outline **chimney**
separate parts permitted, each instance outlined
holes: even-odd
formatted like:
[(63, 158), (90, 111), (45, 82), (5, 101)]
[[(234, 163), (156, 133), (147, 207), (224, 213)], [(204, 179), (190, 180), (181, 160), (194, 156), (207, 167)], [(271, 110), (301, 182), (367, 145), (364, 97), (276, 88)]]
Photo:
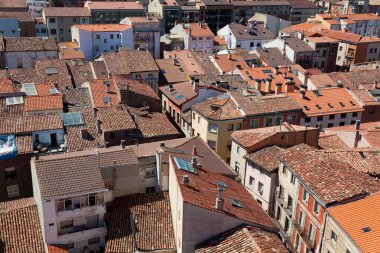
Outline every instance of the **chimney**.
[(194, 81), (195, 77), (193, 76), (191, 76), (190, 79), (190, 84), (193, 85), (194, 83)]
[(108, 72), (108, 78), (112, 78), (112, 73), (110, 72)]
[(93, 117), (96, 118), (97, 116), (97, 110), (99, 109), (95, 108), (93, 110)]
[(194, 80), (193, 87), (195, 91), (198, 87), (199, 85), (199, 78), (195, 78)]
[(217, 188), (218, 192), (216, 200), (216, 203), (215, 208), (220, 211), (223, 211), (224, 209), (224, 203), (223, 192), (223, 188)]
[(361, 138), (360, 131), (359, 132), (360, 128), (361, 121), (360, 120), (356, 120), (355, 125), (355, 131), (356, 129), (354, 143), (354, 148), (357, 148), (358, 146), (358, 144)]
[(198, 163), (196, 155), (196, 151), (195, 146), (193, 149), (191, 161), (193, 167), (195, 168), (197, 167), (197, 163)]
[(285, 84), (285, 93), (289, 93), (294, 92), (295, 86), (295, 82), (288, 80), (287, 80)]
[(108, 148), (109, 148), (109, 142), (105, 142), (105, 147)]
[(305, 99), (305, 95), (306, 91), (305, 90), (301, 90), (300, 93), (301, 98), (304, 99)]
[(270, 91), (272, 80), (271, 78), (267, 78), (266, 81), (266, 88), (265, 86), (266, 93), (270, 93)]
[(106, 88), (106, 92), (109, 93), (111, 92), (110, 87), (110, 83), (108, 82), (105, 84)]
[(169, 84), (168, 90), (171, 91), (173, 90), (173, 85), (171, 84)]
[(96, 125), (97, 133), (100, 134), (102, 133), (101, 125), (101, 121), (98, 119), (97, 118)]
[(275, 94), (277, 95), (281, 93), (281, 90), (282, 84), (283, 83), (280, 82), (276, 83)]
[(9, 78), (9, 68), (7, 67), (5, 67), (6, 75), (7, 78)]
[(165, 143), (163, 142), (161, 142), (160, 145), (161, 148), (165, 147)]
[(275, 74), (278, 75), (279, 75), (279, 67), (276, 66), (275, 69)]
[(187, 175), (183, 175), (183, 176), (182, 180), (184, 185), (187, 186), (189, 185), (189, 176)]
[(58, 88), (58, 82), (54, 82), (54, 86), (57, 90)]
[(89, 134), (87, 129), (81, 129), (81, 133), (82, 139), (87, 139), (88, 138), (88, 134)]
[(342, 88), (343, 86), (343, 82), (339, 80), (337, 82), (337, 87), (338, 87)]
[(256, 90), (260, 91), (261, 89), (261, 81), (263, 80), (259, 79), (255, 79), (255, 84), (256, 88), (255, 86)]
[(232, 56), (230, 52), (228, 52), (228, 60), (231, 60), (232, 58)]
[(126, 145), (125, 144), (126, 141), (125, 140), (121, 140), (121, 148), (123, 148), (124, 149)]

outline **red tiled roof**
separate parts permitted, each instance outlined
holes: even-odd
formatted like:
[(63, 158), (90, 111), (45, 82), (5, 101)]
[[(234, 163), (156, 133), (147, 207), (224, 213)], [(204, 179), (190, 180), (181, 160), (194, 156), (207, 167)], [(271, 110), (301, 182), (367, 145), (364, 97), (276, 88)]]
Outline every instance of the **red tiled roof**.
[(79, 24), (72, 26), (72, 28), (75, 28), (79, 30), (84, 30), (90, 32), (111, 32), (122, 31), (130, 29), (132, 29), (133, 28), (129, 25), (125, 24)]
[(284, 149), (276, 146), (271, 146), (262, 149), (251, 154), (247, 154), (245, 157), (247, 160), (259, 166), (266, 171), (271, 173), (275, 171), (279, 166), (280, 160), (279, 162), (278, 156), (279, 152)]
[(348, 147), (340, 138), (337, 134), (330, 134), (320, 133), (319, 140), (318, 144), (321, 149), (341, 149), (339, 150), (347, 149)]
[(288, 95), (293, 98), (295, 102), (299, 104), (303, 108), (303, 112), (307, 115), (307, 117), (333, 114), (353, 112), (359, 112), (364, 111), (363, 107), (359, 104), (351, 94), (344, 88), (333, 88), (322, 88), (317, 91), (306, 91), (305, 98), (306, 99), (302, 99), (300, 93), (289, 93)]
[(22, 199), (4, 202), (0, 203), (0, 252), (5, 253), (21, 253), (44, 252), (44, 245), (36, 203), (33, 198), (26, 198)]
[(223, 253), (232, 252), (236, 253), (240, 252), (261, 253), (285, 253), (289, 252), (276, 234), (269, 232), (259, 228), (247, 225), (239, 226), (218, 235), (196, 246), (195, 253)]
[(0, 79), (0, 94), (7, 93), (12, 93), (14, 92), (14, 88), (12, 84), (12, 80), (8, 79)]
[(47, 246), (48, 252), (46, 253), (67, 253), (69, 252), (67, 248), (68, 247), (55, 245), (48, 244)]
[(302, 183), (307, 185), (326, 205), (334, 202), (343, 200), (363, 193), (363, 191), (371, 193), (376, 192), (380, 190), (380, 184), (377, 182), (370, 176), (358, 170), (345, 160), (347, 156), (343, 156), (337, 159), (334, 155), (329, 155), (329, 153), (316, 150), (309, 150), (305, 149), (305, 145), (298, 145), (285, 150), (280, 153), (280, 159), (285, 162), (290, 169), (299, 177)]
[[(162, 192), (151, 194), (135, 194), (115, 199), (113, 209), (108, 226), (108, 235), (105, 252), (108, 253), (123, 252), (123, 253), (140, 251), (168, 251), (176, 249), (171, 212), (169, 197), (168, 192)], [(132, 221), (134, 224), (136, 233), (133, 235)], [(133, 221), (130, 220), (133, 216)]]
[(232, 71), (236, 69), (239, 65), (239, 68), (248, 69), (249, 67), (246, 63), (242, 57), (236, 54), (217, 54), (219, 55), (214, 55), (213, 58), (214, 59), (216, 63), (222, 71), (223, 73), (227, 73)]
[[(328, 209), (328, 211), (334, 220), (348, 235), (356, 245), (358, 245), (362, 252), (371, 253), (375, 253), (380, 252), (380, 223), (378, 221), (380, 197), (380, 194), (375, 194), (359, 200), (342, 205), (339, 205)], [(371, 228), (370, 229), (369, 233), (362, 230), (367, 227)]]
[(25, 109), (27, 112), (34, 111), (56, 110), (62, 110), (63, 108), (62, 95), (51, 95), (49, 96), (30, 96), (26, 97), (25, 105)]
[(135, 123), (130, 114), (127, 107), (123, 105), (115, 105), (117, 106), (112, 106), (103, 108), (99, 108), (99, 110), (97, 113), (98, 118), (101, 122), (101, 127), (104, 132), (111, 132), (125, 130), (135, 129), (136, 127)]
[(183, 27), (185, 31), (189, 34), (190, 37), (204, 37), (208, 36), (213, 38), (214, 36), (214, 34), (207, 25), (208, 24), (203, 24), (202, 26), (197, 23), (190, 23), (188, 28)]
[[(178, 168), (174, 158), (178, 156), (174, 153), (170, 157), (174, 172), (178, 182), (183, 200), (185, 202), (210, 211), (226, 215), (227, 216), (232, 216), (237, 219), (241, 220), (242, 223), (249, 223), (264, 227), (268, 229), (276, 230), (275, 225), (261, 207), (252, 197), (245, 187), (235, 180), (218, 173), (211, 172), (207, 167), (202, 165), (202, 168), (196, 168), (196, 174)], [(224, 182), (227, 186), (224, 190), (223, 195), (225, 200), (223, 211), (220, 211), (215, 208), (215, 199), (217, 195), (218, 181)], [(184, 174), (189, 176), (189, 184), (185, 186), (182, 182)], [(236, 207), (231, 204), (231, 199), (238, 201), (243, 207)], [(191, 158), (191, 154), (183, 155), (185, 161), (190, 162)], [(199, 153), (199, 156), (204, 155)]]
[(49, 130), (63, 129), (63, 126), (60, 114), (49, 114), (47, 115), (33, 115), (25, 116), (27, 115), (8, 117), (3, 117), (0, 121), (0, 134), (19, 133), (28, 133), (40, 131)]
[[(97, 108), (107, 107), (109, 106), (118, 104), (119, 102), (118, 88), (116, 82), (112, 79), (96, 79), (92, 80), (91, 80), (89, 85), (90, 87), (91, 94), (91, 98), (93, 103), (93, 106)], [(106, 87), (106, 83), (107, 81), (110, 85), (110, 92), (107, 92)], [(106, 103), (105, 100), (110, 101)]]

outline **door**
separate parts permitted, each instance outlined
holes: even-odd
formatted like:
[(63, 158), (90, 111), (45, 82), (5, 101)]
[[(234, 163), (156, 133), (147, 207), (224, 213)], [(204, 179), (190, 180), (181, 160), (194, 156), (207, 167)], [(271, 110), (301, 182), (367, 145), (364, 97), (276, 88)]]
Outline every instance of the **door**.
[(56, 147), (58, 145), (57, 142), (57, 137), (56, 133), (52, 133), (54, 134), (50, 134), (51, 144), (51, 146)]

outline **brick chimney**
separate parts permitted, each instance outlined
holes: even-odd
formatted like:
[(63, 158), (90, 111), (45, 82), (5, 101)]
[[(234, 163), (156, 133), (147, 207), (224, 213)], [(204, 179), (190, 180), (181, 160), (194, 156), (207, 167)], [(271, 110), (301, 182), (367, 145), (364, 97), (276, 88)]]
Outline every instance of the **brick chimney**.
[(195, 79), (194, 77), (193, 88), (195, 90), (198, 88), (199, 84), (199, 79), (197, 76)]
[(295, 82), (288, 80), (287, 80), (285, 84), (285, 93), (287, 93), (294, 92), (295, 86)]
[(304, 90), (300, 90), (300, 96), (302, 99), (306, 99), (305, 98), (306, 91)]
[(224, 203), (223, 192), (223, 188), (217, 188), (218, 191), (216, 201), (215, 208), (220, 211), (223, 211), (224, 209)]

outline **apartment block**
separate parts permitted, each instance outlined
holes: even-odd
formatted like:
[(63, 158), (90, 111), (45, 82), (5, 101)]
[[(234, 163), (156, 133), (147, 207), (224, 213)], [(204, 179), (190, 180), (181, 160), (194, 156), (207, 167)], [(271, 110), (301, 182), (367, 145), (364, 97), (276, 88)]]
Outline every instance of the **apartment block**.
[(132, 49), (134, 44), (133, 29), (130, 25), (122, 24), (110, 24), (106, 25), (92, 24), (87, 25), (76, 25), (72, 26), (71, 30), (72, 36), (72, 40), (78, 44), (79, 48), (84, 54), (87, 60), (92, 60), (103, 52), (114, 52), (119, 50), (119, 48), (128, 48)]
[(46, 24), (48, 31), (48, 35), (53, 38), (57, 41), (63, 42), (72, 41), (71, 32), (71, 26), (78, 24), (90, 24), (91, 22), (90, 18), (91, 14), (88, 8), (80, 7), (64, 7), (66, 8), (58, 7), (48, 7), (43, 9), (42, 16), (45, 24)]
[(174, 0), (167, 0), (163, 1), (157, 0), (153, 0), (149, 2), (148, 7), (148, 12), (152, 14), (153, 13), (157, 13), (157, 17), (160, 22), (160, 28), (161, 35), (163, 35), (170, 32), (171, 29), (177, 25), (180, 21), (181, 16), (180, 9), (180, 5)]

